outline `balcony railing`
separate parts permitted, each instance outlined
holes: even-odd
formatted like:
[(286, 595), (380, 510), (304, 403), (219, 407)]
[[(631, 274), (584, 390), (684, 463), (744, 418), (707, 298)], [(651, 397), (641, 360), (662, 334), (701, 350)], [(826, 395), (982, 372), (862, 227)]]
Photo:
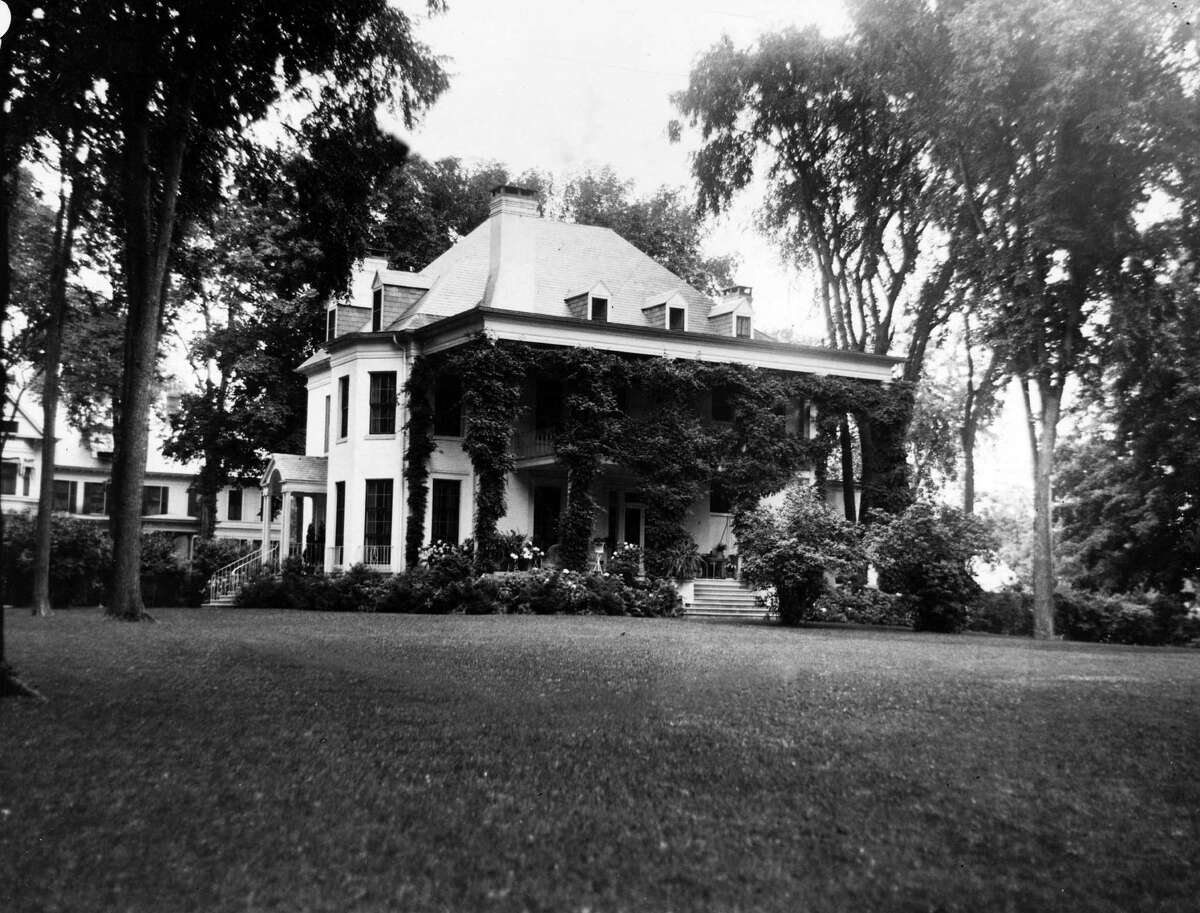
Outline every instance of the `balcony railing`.
[(392, 561), (392, 546), (390, 545), (364, 545), (362, 549), (362, 563), (369, 567), (385, 567), (390, 568)]
[(515, 455), (518, 459), (551, 456), (555, 455), (555, 433), (550, 430), (537, 430), (519, 431), (514, 436), (513, 446)]

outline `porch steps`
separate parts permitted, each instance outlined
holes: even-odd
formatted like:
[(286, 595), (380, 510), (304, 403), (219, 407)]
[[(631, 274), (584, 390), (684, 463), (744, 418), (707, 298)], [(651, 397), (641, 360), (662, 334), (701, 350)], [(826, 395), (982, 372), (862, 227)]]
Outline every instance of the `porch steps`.
[(209, 601), (203, 602), (201, 608), (232, 608), (235, 604), (236, 594), (228, 594), (214, 598)]
[(754, 592), (737, 580), (721, 579), (697, 579), (694, 583), (693, 603), (684, 613), (689, 617), (764, 619), (766, 613), (765, 608), (756, 604)]

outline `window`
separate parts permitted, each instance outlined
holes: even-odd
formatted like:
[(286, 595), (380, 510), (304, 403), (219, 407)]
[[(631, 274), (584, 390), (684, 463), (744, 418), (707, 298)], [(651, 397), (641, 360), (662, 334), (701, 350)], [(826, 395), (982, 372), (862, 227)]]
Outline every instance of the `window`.
[(323, 449), (326, 454), (329, 450), (330, 434), (331, 410), (331, 397), (327, 395), (324, 399), (324, 444)]
[(0, 494), (9, 495), (15, 495), (17, 487), (18, 464), (14, 462), (4, 462), (0, 467)]
[(31, 489), (33, 473), (33, 466), (29, 466), (24, 469), (22, 492), (25, 497), (29, 497), (31, 494)]
[(462, 433), (461, 383), (459, 377), (442, 375), (437, 378), (434, 387), (434, 405), (433, 434), (440, 436), (460, 437)]
[(431, 542), (442, 541), (455, 544), (459, 543), (459, 521), (461, 484), (460, 480), (434, 479), (432, 483), (432, 497)]
[(393, 479), (367, 479), (366, 484), (364, 544), (366, 548), (391, 546), (393, 496)]
[(683, 307), (670, 307), (668, 310), (668, 330), (682, 333), (685, 329), (686, 312)]
[(243, 493), (241, 488), (231, 488), (228, 490), (227, 503), (227, 519), (231, 521), (241, 521), (243, 508)]
[(391, 435), (395, 433), (396, 406), (397, 400), (397, 383), (396, 372), (370, 372), (369, 377), (369, 399), (370, 405), (369, 434)]
[(107, 513), (107, 504), (108, 482), (85, 482), (82, 510), (83, 514), (98, 515), (103, 515)]
[(335, 338), (336, 330), (336, 322), (337, 312), (335, 307), (327, 312), (327, 320), (326, 337), (327, 341)]
[(17, 420), (13, 419), (14, 420), (0, 420), (0, 433), (11, 434), (16, 434), (19, 430), (19, 424)]
[(608, 300), (604, 298), (593, 297), (591, 300), (590, 313), (590, 320), (598, 322), (607, 322), (608, 318)]
[(349, 393), (350, 381), (349, 376), (343, 376), (338, 379), (339, 401), (339, 429), (338, 436), (339, 440), (344, 439), (348, 436), (350, 406), (349, 399)]
[(187, 493), (187, 515), (190, 517), (199, 517), (200, 513), (200, 508), (199, 493), (193, 486), (189, 486)]
[(142, 516), (164, 514), (169, 513), (169, 489), (165, 486), (148, 486), (143, 486)]
[(739, 338), (751, 338), (751, 321), (749, 316), (736, 316), (736, 328), (735, 335)]
[(711, 417), (713, 421), (733, 422), (733, 408), (729, 390), (722, 387), (712, 389), (711, 398)]
[(382, 288), (373, 290), (372, 301), (372, 332), (379, 332), (382, 328), (382, 314), (383, 292)]
[(54, 480), (53, 484), (52, 505), (52, 511), (76, 513), (77, 489), (77, 482), (64, 480)]
[(732, 512), (732, 505), (730, 496), (727, 490), (720, 480), (714, 479), (710, 482), (709, 503), (709, 512), (712, 514), (726, 514)]
[(535, 429), (541, 431), (559, 430), (563, 423), (563, 391), (561, 385), (555, 381), (540, 379), (535, 389), (534, 406), (534, 419)]
[(334, 546), (341, 549), (344, 545), (346, 490), (346, 484), (343, 480), (335, 483), (335, 507), (334, 530)]

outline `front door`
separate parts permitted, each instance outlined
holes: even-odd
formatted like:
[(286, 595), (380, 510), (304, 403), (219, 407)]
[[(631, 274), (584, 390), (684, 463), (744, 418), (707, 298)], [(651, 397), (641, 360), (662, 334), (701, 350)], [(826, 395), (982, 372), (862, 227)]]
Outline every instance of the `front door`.
[(534, 489), (533, 506), (533, 543), (544, 551), (558, 542), (562, 497), (562, 487), (558, 485), (536, 485)]
[(636, 546), (640, 549), (644, 549), (644, 513), (645, 509), (642, 505), (626, 502), (624, 513), (624, 534), (623, 541)]

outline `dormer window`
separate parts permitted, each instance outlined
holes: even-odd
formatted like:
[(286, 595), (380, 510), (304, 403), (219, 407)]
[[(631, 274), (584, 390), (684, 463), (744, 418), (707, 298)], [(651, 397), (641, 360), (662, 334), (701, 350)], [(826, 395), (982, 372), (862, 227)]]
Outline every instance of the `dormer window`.
[(333, 339), (336, 334), (336, 321), (337, 313), (336, 308), (331, 308), (327, 313), (327, 325), (326, 340), (328, 341)]
[(737, 338), (742, 338), (747, 339), (751, 338), (751, 318), (748, 316), (736, 316), (736, 323), (735, 334)]
[(371, 326), (372, 332), (380, 332), (382, 328), (382, 315), (383, 289), (381, 287), (374, 289), (372, 297), (372, 321)]
[(673, 306), (668, 308), (668, 322), (667, 329), (673, 332), (684, 332), (686, 328), (686, 309), (681, 306)]
[(599, 323), (607, 323), (610, 319), (610, 310), (611, 294), (604, 282), (596, 282), (589, 288), (578, 288), (564, 297), (564, 302), (571, 317)]
[(675, 291), (647, 297), (642, 310), (648, 324), (656, 328), (678, 333), (688, 332), (688, 302), (679, 291)]

